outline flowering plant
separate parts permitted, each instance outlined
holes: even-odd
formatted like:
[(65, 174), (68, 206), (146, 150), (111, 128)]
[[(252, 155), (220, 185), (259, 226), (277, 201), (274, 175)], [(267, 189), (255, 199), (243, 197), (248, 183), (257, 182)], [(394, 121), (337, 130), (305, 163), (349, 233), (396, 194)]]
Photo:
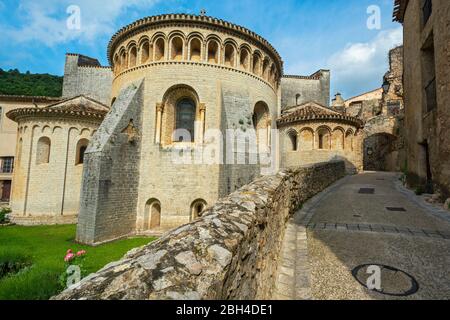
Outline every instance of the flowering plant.
[(65, 263), (65, 269), (64, 273), (60, 277), (60, 283), (63, 290), (79, 282), (85, 274), (86, 272), (83, 267), (83, 263), (87, 253), (85, 250), (81, 250), (75, 253), (72, 249), (68, 249), (63, 259)]

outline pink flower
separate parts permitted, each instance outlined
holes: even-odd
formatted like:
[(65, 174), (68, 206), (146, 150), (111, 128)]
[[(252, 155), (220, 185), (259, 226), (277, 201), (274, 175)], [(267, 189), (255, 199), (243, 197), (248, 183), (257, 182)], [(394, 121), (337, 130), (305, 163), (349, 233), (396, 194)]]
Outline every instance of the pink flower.
[(67, 262), (68, 262), (72, 260), (75, 256), (73, 253), (69, 253), (65, 256), (64, 261)]
[(86, 254), (86, 251), (84, 250), (79, 251), (77, 252), (77, 256), (79, 257)]
[(68, 255), (69, 254), (73, 253), (72, 249), (68, 249), (66, 254)]

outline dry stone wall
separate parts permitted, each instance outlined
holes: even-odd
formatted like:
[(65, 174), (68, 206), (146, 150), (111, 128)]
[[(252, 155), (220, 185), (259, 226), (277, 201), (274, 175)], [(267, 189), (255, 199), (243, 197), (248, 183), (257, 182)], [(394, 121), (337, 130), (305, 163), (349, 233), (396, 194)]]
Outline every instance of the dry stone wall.
[(287, 221), (302, 203), (345, 175), (345, 162), (328, 162), (280, 172), (276, 175), (261, 178), (220, 200), (206, 211), (203, 218), (172, 231), (150, 245), (130, 251), (122, 260), (109, 264), (97, 273), (89, 276), (73, 287), (54, 298), (63, 300), (78, 299), (119, 299), (136, 300), (159, 299), (268, 299), (272, 294), (281, 245)]

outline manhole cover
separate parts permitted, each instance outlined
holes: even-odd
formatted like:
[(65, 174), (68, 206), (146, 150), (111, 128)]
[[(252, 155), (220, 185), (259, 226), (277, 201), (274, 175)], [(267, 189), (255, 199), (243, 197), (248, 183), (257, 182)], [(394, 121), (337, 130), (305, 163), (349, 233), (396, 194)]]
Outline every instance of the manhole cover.
[(373, 188), (361, 188), (359, 191), (360, 194), (373, 194), (375, 193), (375, 189)]
[(366, 264), (358, 266), (352, 270), (353, 277), (365, 288), (369, 289), (369, 283), (372, 283), (374, 277), (379, 277), (379, 281), (380, 289), (377, 288), (370, 290), (385, 295), (403, 297), (409, 296), (415, 294), (419, 289), (419, 285), (415, 278), (403, 271), (396, 268), (384, 265), (374, 264)]
[(396, 212), (406, 212), (407, 210), (405, 208), (401, 207), (387, 207), (385, 208), (389, 211)]

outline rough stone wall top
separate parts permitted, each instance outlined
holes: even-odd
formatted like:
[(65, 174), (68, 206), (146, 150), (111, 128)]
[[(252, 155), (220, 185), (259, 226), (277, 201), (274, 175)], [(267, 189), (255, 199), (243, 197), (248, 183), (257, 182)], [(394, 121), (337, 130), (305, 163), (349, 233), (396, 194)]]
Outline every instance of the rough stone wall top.
[(59, 295), (54, 299), (124, 299), (128, 300), (167, 299), (269, 299), (272, 294), (281, 246), (286, 224), (299, 205), (337, 180), (345, 175), (345, 167), (343, 162), (330, 162), (284, 171), (274, 176), (263, 177), (220, 200), (205, 212), (203, 218), (172, 231), (149, 245), (131, 251), (120, 261), (109, 264), (100, 271), (84, 279), (78, 284)]

